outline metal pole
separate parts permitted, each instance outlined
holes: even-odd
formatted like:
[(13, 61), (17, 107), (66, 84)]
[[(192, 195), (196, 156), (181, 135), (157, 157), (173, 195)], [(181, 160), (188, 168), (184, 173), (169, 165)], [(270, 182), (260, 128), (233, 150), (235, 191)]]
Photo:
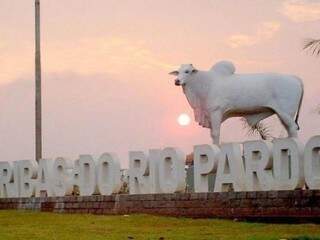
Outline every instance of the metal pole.
[(41, 62), (40, 39), (40, 0), (35, 0), (35, 157), (38, 162), (42, 157), (42, 114), (41, 93)]

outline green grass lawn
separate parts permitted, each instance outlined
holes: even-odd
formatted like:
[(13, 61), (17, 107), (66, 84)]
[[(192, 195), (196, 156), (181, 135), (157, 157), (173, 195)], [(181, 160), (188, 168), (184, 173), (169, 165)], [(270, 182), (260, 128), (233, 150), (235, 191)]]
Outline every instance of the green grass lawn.
[(314, 224), (269, 224), (257, 223), (235, 222), (227, 220), (203, 219), (174, 218), (143, 215), (117, 216), (74, 215), (15, 211), (0, 211), (0, 240), (11, 239), (19, 240), (17, 239), (29, 240), (27, 239), (40, 240), (55, 239), (59, 240), (63, 239), (72, 240), (93, 239), (97, 240), (104, 239), (161, 239), (165, 240), (170, 239), (232, 239), (285, 239), (300, 236), (320, 237), (320, 225)]

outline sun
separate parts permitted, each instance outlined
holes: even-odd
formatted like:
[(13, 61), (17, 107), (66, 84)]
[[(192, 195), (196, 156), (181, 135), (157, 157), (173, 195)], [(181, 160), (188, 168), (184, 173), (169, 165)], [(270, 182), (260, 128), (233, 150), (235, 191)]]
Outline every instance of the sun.
[(182, 113), (182, 115), (181, 113), (177, 119), (178, 124), (182, 126), (187, 126), (191, 123), (191, 119), (189, 115), (185, 113)]

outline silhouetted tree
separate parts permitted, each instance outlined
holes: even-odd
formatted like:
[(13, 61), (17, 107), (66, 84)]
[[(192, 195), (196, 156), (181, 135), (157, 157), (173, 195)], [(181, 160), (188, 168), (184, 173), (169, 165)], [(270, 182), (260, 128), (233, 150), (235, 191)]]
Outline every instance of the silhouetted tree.
[(305, 42), (303, 49), (310, 52), (314, 55), (320, 55), (320, 39), (307, 39)]
[[(307, 39), (304, 45), (303, 49), (310, 52), (314, 55), (315, 55), (319, 56), (320, 54), (320, 39)], [(320, 113), (320, 105), (316, 108), (316, 111), (319, 115)]]
[(261, 122), (258, 123), (254, 125), (250, 125), (245, 118), (241, 118), (241, 120), (243, 124), (243, 128), (247, 130), (247, 134), (251, 136), (252, 135), (257, 135), (263, 140), (271, 140), (274, 138), (271, 133), (271, 129), (265, 124)]

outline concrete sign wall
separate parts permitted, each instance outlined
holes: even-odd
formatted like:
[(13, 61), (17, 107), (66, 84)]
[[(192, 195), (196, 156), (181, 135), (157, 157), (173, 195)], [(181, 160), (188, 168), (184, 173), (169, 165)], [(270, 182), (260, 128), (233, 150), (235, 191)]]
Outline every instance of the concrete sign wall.
[[(295, 138), (277, 139), (272, 142), (262, 141), (249, 141), (242, 144), (238, 143), (230, 143), (219, 146), (213, 145), (198, 145), (194, 147), (194, 192), (208, 192), (210, 188), (216, 192), (237, 191), (235, 192), (248, 191), (293, 190), (303, 188), (307, 186), (309, 189), (320, 190), (320, 136), (314, 136), (304, 145)], [(74, 189), (78, 189), (81, 196), (99, 195), (109, 195), (119, 192), (121, 187), (120, 161), (115, 154), (105, 153), (95, 160), (91, 155), (80, 155), (78, 160), (72, 161), (60, 157), (54, 160), (42, 159), (38, 163), (33, 160), (25, 160), (12, 162), (0, 161), (0, 198), (28, 197), (39, 196), (44, 191), (50, 196), (67, 196), (73, 193)], [(176, 148), (152, 149), (148, 154), (140, 151), (129, 152), (129, 184), (130, 194), (169, 193), (184, 192), (186, 188), (185, 154)], [(209, 177), (215, 174), (215, 181), (209, 181)], [(210, 187), (210, 183), (215, 185)]]

